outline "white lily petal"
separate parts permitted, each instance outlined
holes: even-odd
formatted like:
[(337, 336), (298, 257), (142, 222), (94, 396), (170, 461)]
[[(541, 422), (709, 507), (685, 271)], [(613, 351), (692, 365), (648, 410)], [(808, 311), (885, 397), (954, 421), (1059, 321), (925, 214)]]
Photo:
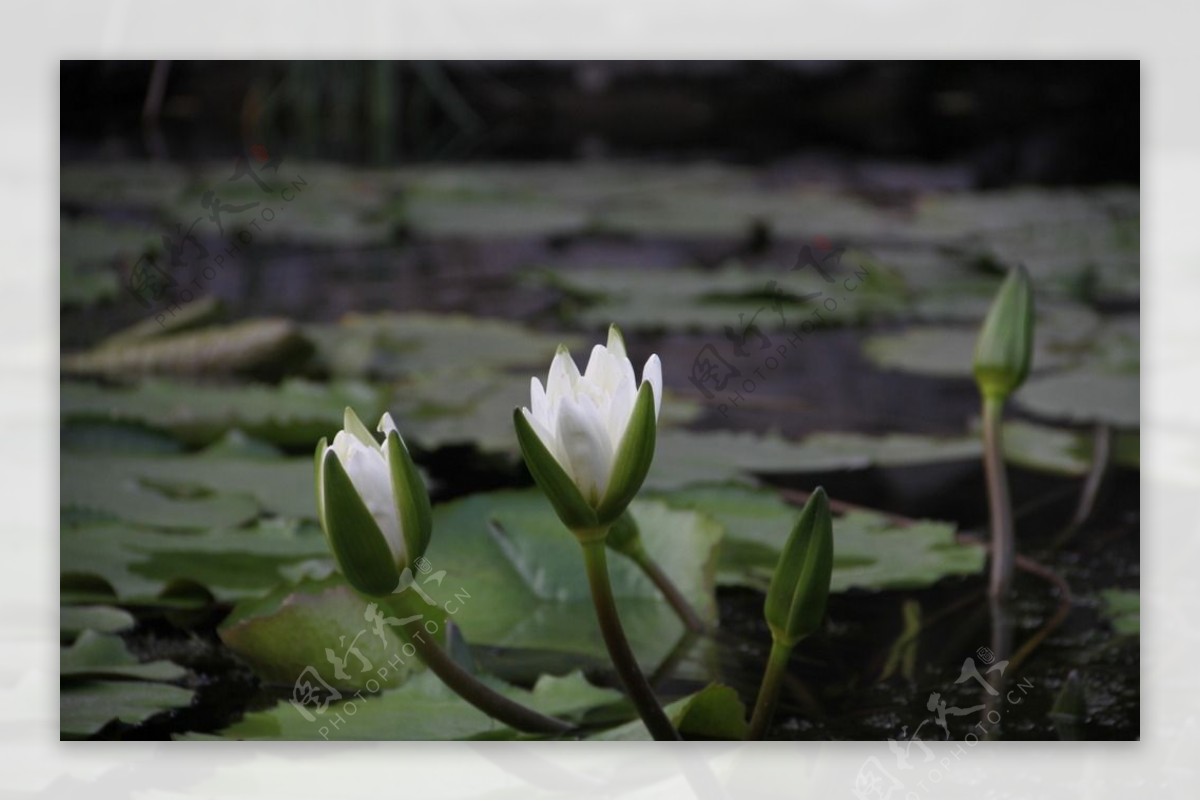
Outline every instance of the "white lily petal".
[(377, 428), (377, 430), (383, 434), (385, 438), (390, 432), (395, 431), (399, 434), (398, 429), (390, 413), (385, 412), (381, 418)]
[(574, 394), (575, 387), (580, 378), (578, 369), (566, 348), (560, 347), (553, 360), (550, 369), (546, 386), (547, 396), (552, 405), (564, 396)]
[(613, 450), (605, 425), (595, 404), (587, 397), (579, 401), (569, 397), (563, 399), (558, 418), (558, 440), (561, 444), (563, 455), (569, 463), (565, 467), (586, 499), (593, 504), (598, 503), (607, 487), (613, 459)]
[(615, 452), (620, 443), (628, 424), (636, 398), (636, 390), (631, 376), (622, 379), (621, 383), (612, 395), (606, 421), (608, 433)]
[(583, 374), (583, 378), (588, 381), (594, 383), (602, 382), (602, 377), (609, 368), (609, 359), (608, 352), (604, 346), (597, 344), (592, 348), (587, 365)]
[(655, 407), (655, 415), (657, 420), (661, 407), (663, 386), (661, 362), (657, 354), (652, 354), (647, 361), (643, 369), (642, 376), (643, 382), (649, 382), (653, 388)]
[(379, 527), (394, 557), (401, 558), (406, 553), (398, 517), (397, 508), (392, 488), (389, 467), (386, 457), (379, 447), (366, 445), (358, 437), (341, 430), (335, 437), (333, 448), (359, 496)]
[(530, 388), (531, 400), (529, 411), (533, 419), (544, 426), (549, 426), (549, 420), (550, 406), (546, 392), (540, 380), (536, 376), (531, 378), (531, 386)]
[(623, 336), (615, 324), (610, 326), (608, 333), (607, 346), (608, 351), (618, 358), (627, 359), (627, 355)]

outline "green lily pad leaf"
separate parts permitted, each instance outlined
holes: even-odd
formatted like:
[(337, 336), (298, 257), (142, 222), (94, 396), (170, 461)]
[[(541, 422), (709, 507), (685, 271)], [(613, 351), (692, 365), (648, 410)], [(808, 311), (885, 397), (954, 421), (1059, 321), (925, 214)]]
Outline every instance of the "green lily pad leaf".
[[(61, 505), (77, 516), (84, 513), (92, 520), (123, 520), (134, 524), (164, 528), (201, 529), (242, 525), (253, 520), (259, 515), (259, 505), (247, 494), (218, 493), (177, 476), (171, 477), (156, 473), (152, 467), (157, 457), (115, 457), (84, 454), (69, 454), (64, 457), (61, 470)], [(171, 457), (178, 463), (193, 463), (186, 457)]]
[[(349, 691), (399, 686), (414, 672), (424, 668), (410, 645), (406, 646), (395, 628), (404, 616), (392, 611), (387, 600), (367, 600), (355, 593), (338, 574), (322, 580), (278, 588), (263, 598), (247, 600), (237, 606), (219, 627), (220, 639), (251, 666), (262, 680), (291, 687), (299, 682), (316, 678), (327, 687)], [(442, 618), (434, 611), (428, 618), (436, 622)]]
[(793, 273), (785, 263), (770, 269), (750, 269), (734, 264), (712, 272), (678, 269), (581, 269), (562, 274), (533, 274), (559, 291), (574, 303), (584, 303), (578, 319), (586, 325), (603, 326), (614, 320), (629, 329), (702, 331), (744, 330), (752, 323), (767, 334), (796, 329), (806, 322), (818, 327), (859, 323), (876, 315), (901, 312), (909, 304), (902, 276), (864, 253), (843, 254), (835, 282), (827, 284), (814, 270)]
[[(473, 707), (456, 695), (430, 672), (416, 674), (401, 687), (373, 695), (347, 696), (320, 712), (313, 706), (306, 710), (307, 717), (289, 702), (283, 702), (266, 711), (249, 713), (244, 719), (219, 733), (222, 738), (250, 740), (408, 740), (514, 739), (520, 735)], [(531, 691), (503, 684), (494, 680), (485, 680), (505, 695), (544, 714), (576, 720), (589, 710), (619, 701), (620, 693), (590, 685), (579, 671), (562, 677), (542, 676)]]
[[(687, 739), (710, 740), (744, 740), (747, 730), (745, 706), (731, 687), (712, 683), (699, 692), (665, 706), (664, 711), (677, 730)], [(653, 739), (642, 720), (636, 720), (593, 736), (588, 739), (604, 741), (616, 740), (627, 741)]]
[[(295, 569), (317, 560), (327, 562), (330, 556), (322, 533), (316, 526), (279, 523), (261, 523), (251, 528), (190, 533), (176, 533), (135, 529), (117, 525), (93, 525), (61, 530), (60, 567), (63, 599), (85, 603), (118, 601), (124, 605), (138, 605), (191, 607), (202, 606), (213, 597), (222, 602), (260, 596), (285, 579), (295, 578)], [(201, 592), (184, 592), (189, 588), (199, 588)]]
[(102, 208), (161, 209), (173, 200), (189, 182), (188, 171), (182, 165), (159, 160), (133, 160), (116, 162), (106, 160), (98, 162), (84, 162), (64, 165), (60, 176), (60, 202)]
[[(904, 527), (880, 512), (854, 510), (834, 519), (834, 563), (830, 590), (838, 592), (855, 587), (866, 589), (896, 589), (928, 586), (946, 576), (979, 573), (984, 565), (983, 549), (955, 542), (955, 528), (951, 523), (923, 520)], [(800, 511), (769, 490), (717, 484), (676, 491), (660, 496), (671, 505), (701, 511), (719, 522), (725, 530), (718, 571), (718, 583), (728, 586), (744, 586), (766, 590), (781, 552)]]
[(1101, 591), (1102, 609), (1111, 622), (1115, 633), (1122, 635), (1135, 635), (1140, 634), (1140, 593), (1136, 591), (1115, 589)]
[(131, 456), (84, 454), (63, 455), (61, 501), (64, 507), (91, 509), (130, 523), (163, 528), (212, 528), (234, 526), (254, 520), (260, 510), (280, 516), (316, 520), (316, 510), (312, 487), (313, 465), (311, 457), (269, 459), (250, 456), (224, 457), (215, 451), (196, 456)]
[(60, 732), (63, 739), (83, 738), (94, 734), (114, 720), (129, 724), (138, 724), (161, 712), (191, 704), (194, 694), (191, 690), (155, 682), (131, 681), (87, 681), (63, 686), (60, 695)]
[(875, 466), (885, 467), (976, 458), (981, 451), (976, 437), (934, 437), (904, 434), (895, 434), (879, 437), (861, 434), (832, 432), (813, 435), (799, 442), (785, 440), (775, 434), (759, 435), (751, 432), (674, 430), (660, 432), (654, 463), (646, 482), (647, 488), (670, 489), (696, 483), (732, 481), (752, 483), (754, 474), (779, 474), (859, 469)]
[(129, 651), (119, 636), (91, 631), (84, 631), (71, 647), (62, 649), (60, 660), (60, 675), (64, 678), (124, 678), (157, 681), (172, 681), (180, 679), (187, 675), (186, 669), (169, 661), (163, 660), (142, 663)]
[(99, 422), (68, 423), (61, 428), (60, 445), (63, 454), (84, 453), (128, 454), (147, 455), (177, 454), (185, 450), (182, 443), (166, 434), (139, 424)]
[(1032, 414), (1046, 418), (1075, 423), (1102, 423), (1129, 429), (1140, 427), (1140, 382), (1138, 373), (1111, 373), (1086, 368), (1030, 380), (1014, 397), (1016, 404)]
[[(440, 586), (427, 586), (427, 591), (444, 608), (447, 604), (467, 640), (475, 645), (569, 653), (607, 665), (607, 655), (597, 625), (578, 543), (557, 518), (549, 503), (536, 489), (475, 495), (435, 507), (434, 537), (426, 555), (435, 566), (445, 565), (450, 574)], [(645, 537), (645, 546), (705, 621), (715, 622), (716, 608), (713, 592), (714, 549), (720, 536), (719, 525), (694, 512), (671, 509), (661, 502), (633, 502), (631, 511)], [(659, 665), (685, 633), (682, 625), (649, 579), (634, 564), (614, 555), (609, 562), (609, 571), (626, 635), (643, 665)]]
[(340, 428), (345, 407), (353, 406), (364, 419), (376, 419), (384, 412), (383, 400), (375, 389), (359, 382), (337, 382), (325, 385), (290, 378), (278, 386), (256, 385), (229, 386), (201, 385), (165, 379), (148, 379), (130, 388), (112, 388), (76, 381), (64, 381), (61, 386), (61, 414), (63, 422), (96, 421), (117, 421), (143, 424), (169, 433), (189, 445), (207, 445), (235, 427), (267, 442), (290, 447), (310, 448), (323, 436), (331, 436)]
[(131, 340), (106, 344), (86, 352), (66, 355), (61, 359), (64, 374), (115, 378), (158, 374), (205, 375), (262, 372), (277, 375), (282, 374), (287, 365), (301, 363), (311, 351), (311, 345), (305, 340), (296, 324), (286, 319), (260, 319), (143, 340)]
[(60, 610), (60, 636), (65, 641), (73, 641), (82, 633), (89, 630), (106, 634), (116, 633), (133, 627), (136, 621), (130, 613), (115, 607), (99, 605), (83, 605), (81, 606), (63, 606)]
[(469, 374), (475, 371), (495, 371), (524, 366), (547, 367), (559, 343), (578, 346), (578, 339), (568, 335), (547, 335), (508, 321), (479, 318), (460, 314), (413, 313), (350, 314), (336, 325), (310, 326), (305, 331), (317, 344), (319, 358), (335, 376), (376, 376), (386, 378), (418, 378), (451, 370)]

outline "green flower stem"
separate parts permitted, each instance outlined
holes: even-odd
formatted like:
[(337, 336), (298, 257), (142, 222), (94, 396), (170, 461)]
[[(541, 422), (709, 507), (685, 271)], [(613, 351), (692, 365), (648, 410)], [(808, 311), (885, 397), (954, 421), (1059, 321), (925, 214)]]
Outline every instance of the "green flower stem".
[(782, 679), (785, 673), (793, 647), (774, 638), (747, 736), (748, 740), (761, 740), (765, 734), (774, 715)]
[[(510, 699), (482, 683), (453, 660), (421, 626), (419, 620), (410, 632), (406, 627), (399, 627), (405, 640), (413, 645), (425, 665), (452, 690), (471, 705), (498, 721), (522, 732), (555, 735), (562, 734), (575, 727), (565, 721), (544, 715)], [(425, 614), (430, 608), (418, 599), (414, 600), (415, 593), (402, 592), (389, 597), (388, 603), (407, 617)]]
[(1002, 418), (1005, 395), (988, 394), (983, 397), (983, 415), (984, 465), (990, 507), (991, 545), (991, 570), (989, 586), (989, 595), (994, 598), (1003, 598), (1007, 596), (1011, 587), (1015, 556), (1015, 543), (1012, 510), (1005, 465), (1002, 438)]
[(580, 537), (585, 565), (600, 628), (613, 663), (636, 709), (655, 740), (680, 740), (679, 736), (655, 697), (653, 691), (639, 667), (621, 625), (608, 574), (605, 543), (603, 537)]
[(707, 627), (699, 615), (659, 564), (649, 555), (639, 540), (625, 553), (647, 576), (659, 590), (689, 631), (702, 634)]

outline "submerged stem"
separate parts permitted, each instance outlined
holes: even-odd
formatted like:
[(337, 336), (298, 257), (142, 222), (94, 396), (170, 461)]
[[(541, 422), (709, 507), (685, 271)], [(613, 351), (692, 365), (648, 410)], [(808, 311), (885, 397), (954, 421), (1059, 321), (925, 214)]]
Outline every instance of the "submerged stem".
[[(454, 661), (427, 633), (422, 631), (419, 622), (414, 633), (402, 626), (398, 627), (404, 639), (413, 645), (425, 665), (454, 692), (477, 709), (511, 727), (524, 732), (543, 734), (561, 734), (572, 729), (572, 725), (562, 720), (544, 715), (510, 699), (484, 684)], [(414, 602), (410, 594), (403, 592), (389, 597), (389, 604), (399, 608), (406, 617), (423, 616), (428, 607)]]
[(1015, 554), (1015, 542), (1011, 503), (1004, 460), (1002, 437), (1002, 417), (1004, 396), (985, 395), (983, 402), (984, 467), (989, 499), (992, 554), (989, 594), (994, 598), (1002, 598), (1007, 596), (1011, 587)]
[(601, 631), (614, 666), (633, 703), (653, 738), (657, 740), (680, 740), (679, 736), (655, 697), (653, 691), (637, 663), (621, 625), (607, 570), (606, 546), (602, 538), (581, 539), (586, 570)]
[(774, 638), (747, 736), (747, 740), (761, 740), (765, 734), (774, 715), (781, 684), (793, 646), (787, 645)]

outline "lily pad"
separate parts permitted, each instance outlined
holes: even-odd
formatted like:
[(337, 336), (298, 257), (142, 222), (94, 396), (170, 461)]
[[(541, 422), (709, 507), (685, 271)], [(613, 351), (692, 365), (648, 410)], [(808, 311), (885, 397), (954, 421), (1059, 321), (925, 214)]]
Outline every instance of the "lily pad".
[[(74, 602), (89, 603), (118, 601), (126, 605), (135, 605), (196, 607), (206, 603), (205, 593), (224, 601), (261, 596), (278, 583), (295, 578), (296, 570), (316, 561), (327, 565), (330, 559), (324, 537), (315, 526), (275, 523), (263, 523), (250, 528), (187, 533), (135, 529), (117, 525), (93, 525), (61, 530), (60, 568), (63, 598)], [(201, 594), (184, 591), (196, 587)]]
[(357, 595), (338, 575), (319, 581), (281, 587), (264, 598), (241, 602), (219, 627), (221, 640), (248, 663), (263, 681), (293, 687), (305, 681), (315, 681), (338, 690), (352, 691), (401, 685), (413, 672), (424, 668), (411, 650), (387, 621), (398, 621), (386, 601), (370, 602)]
[(310, 448), (323, 436), (330, 436), (340, 428), (345, 406), (353, 406), (364, 419), (376, 419), (385, 409), (378, 391), (360, 382), (338, 382), (322, 385), (298, 379), (290, 379), (277, 386), (257, 385), (223, 386), (150, 378), (130, 388), (113, 388), (77, 381), (64, 381), (61, 386), (61, 415), (64, 422), (111, 421), (138, 423), (169, 433), (189, 445), (210, 444), (235, 427), (252, 436), (280, 445)]
[(315, 520), (315, 502), (312, 489), (313, 465), (311, 457), (276, 458), (228, 457), (215, 453), (200, 455), (133, 456), (90, 454), (68, 454), (62, 459), (61, 504), (68, 508), (90, 510), (108, 518), (159, 528), (202, 529), (234, 526), (253, 521), (261, 511), (281, 516)]
[[(854, 587), (866, 589), (895, 589), (925, 587), (947, 576), (979, 573), (984, 565), (984, 553), (980, 547), (956, 544), (954, 524), (923, 520), (899, 526), (884, 513), (857, 509), (838, 516), (834, 522), (834, 565), (831, 587), (836, 593)], [(744, 586), (765, 590), (800, 510), (769, 490), (717, 484), (676, 491), (662, 496), (673, 506), (701, 511), (719, 522), (725, 529), (717, 580), (726, 586)]]
[(133, 627), (136, 621), (132, 615), (124, 610), (115, 607), (99, 605), (84, 605), (80, 606), (62, 606), (60, 612), (60, 633), (63, 641), (73, 641), (82, 633), (89, 630), (105, 634), (123, 631)]
[(1140, 384), (1138, 372), (1118, 373), (1088, 369), (1080, 369), (1064, 373), (1030, 380), (1015, 396), (1015, 402), (1025, 410), (1040, 417), (1074, 423), (1102, 423), (1124, 428), (1134, 429), (1140, 427)]
[[(320, 712), (315, 709), (302, 713), (289, 702), (283, 702), (266, 711), (249, 713), (243, 720), (220, 732), (220, 736), (231, 739), (257, 740), (413, 740), (514, 739), (518, 734), (462, 700), (430, 672), (415, 675), (402, 686), (374, 695), (357, 695), (336, 701)], [(502, 684), (494, 680), (487, 681), (506, 696), (542, 713), (568, 719), (577, 719), (589, 710), (621, 700), (618, 692), (590, 685), (580, 672), (563, 676), (542, 676), (531, 691)]]
[(296, 324), (284, 319), (259, 319), (234, 324), (142, 340), (127, 340), (106, 344), (87, 352), (65, 355), (62, 359), (62, 372), (72, 375), (119, 377), (159, 374), (214, 375), (249, 372), (259, 370), (278, 375), (288, 363), (299, 364), (312, 349)]
[(348, 315), (336, 325), (308, 326), (305, 332), (317, 343), (319, 359), (337, 376), (372, 376), (386, 378), (418, 378), (449, 371), (468, 374), (477, 370), (498, 371), (514, 367), (548, 365), (558, 344), (579, 345), (576, 337), (540, 333), (510, 321), (483, 319), (459, 314), (381, 313)]
[(194, 696), (193, 691), (163, 683), (136, 681), (88, 681), (64, 686), (60, 693), (60, 734), (65, 739), (89, 737), (114, 720), (129, 724), (138, 724), (157, 714), (171, 709), (190, 705)]
[(161, 660), (143, 663), (130, 653), (119, 636), (91, 631), (84, 631), (71, 647), (62, 649), (60, 660), (60, 674), (64, 679), (87, 678), (122, 678), (155, 681), (175, 681), (187, 675), (186, 669), (169, 661)]
[(879, 437), (852, 433), (828, 433), (813, 435), (801, 441), (788, 441), (775, 434), (762, 435), (749, 432), (671, 430), (660, 432), (654, 461), (646, 482), (648, 489), (670, 489), (696, 483), (732, 481), (754, 483), (753, 475), (780, 474), (860, 469), (876, 466), (896, 466), (975, 458), (981, 451), (976, 437), (934, 437), (900, 434)]
[[(747, 730), (745, 707), (734, 690), (728, 686), (712, 684), (695, 694), (666, 705), (664, 711), (675, 727), (685, 738), (707, 740), (744, 740)], [(651, 736), (642, 720), (637, 720), (590, 737), (591, 740), (617, 741), (652, 740)]]

